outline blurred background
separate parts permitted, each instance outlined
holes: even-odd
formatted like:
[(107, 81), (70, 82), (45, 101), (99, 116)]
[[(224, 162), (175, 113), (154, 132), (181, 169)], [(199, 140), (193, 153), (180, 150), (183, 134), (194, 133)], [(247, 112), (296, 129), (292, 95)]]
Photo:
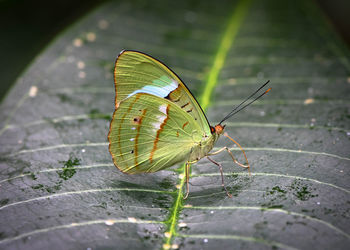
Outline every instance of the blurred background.
[[(0, 48), (0, 64), (1, 70), (0, 99), (1, 101), (8, 90), (18, 77), (40, 51), (42, 51), (54, 38), (57, 34), (102, 3), (107, 0), (78, 0), (74, 1), (68, 0), (53, 0), (49, 1), (39, 0), (2, 0), (0, 3), (0, 27), (1, 31)], [(350, 0), (335, 0), (331, 1), (323, 0), (315, 0), (320, 6), (342, 38), (346, 41), (348, 48), (350, 45)]]

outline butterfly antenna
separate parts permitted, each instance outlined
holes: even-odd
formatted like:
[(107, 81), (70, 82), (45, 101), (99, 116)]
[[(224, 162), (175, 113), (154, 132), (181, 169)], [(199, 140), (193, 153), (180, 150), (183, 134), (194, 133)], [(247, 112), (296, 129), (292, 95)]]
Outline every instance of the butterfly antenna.
[(263, 93), (241, 108), (240, 107), (255, 95), (264, 87), (271, 81), (268, 80), (267, 82), (260, 87), (253, 93), (243, 101), (237, 106), (228, 114), (221, 120), (219, 124), (220, 124), (231, 117), (235, 114), (237, 113), (254, 102), (260, 98), (264, 95), (268, 93), (271, 89), (271, 88), (268, 89)]

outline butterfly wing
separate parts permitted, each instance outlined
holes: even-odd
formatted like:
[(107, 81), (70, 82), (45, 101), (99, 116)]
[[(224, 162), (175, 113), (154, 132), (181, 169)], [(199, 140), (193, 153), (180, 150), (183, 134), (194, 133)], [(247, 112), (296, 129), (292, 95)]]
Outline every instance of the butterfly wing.
[(172, 102), (192, 117), (198, 123), (204, 133), (208, 136), (211, 134), (210, 130), (210, 126), (206, 117), (199, 104), (179, 77), (164, 64), (150, 56), (140, 52), (127, 50), (121, 52), (116, 61), (114, 74), (116, 90), (116, 107), (125, 99), (138, 93), (146, 93), (166, 99)]
[(121, 171), (129, 174), (151, 172), (155, 172), (165, 168), (170, 167), (175, 164), (187, 160), (191, 152), (191, 148), (201, 140), (202, 136), (201, 128), (194, 118), (182, 109), (170, 101), (157, 96), (144, 93), (137, 93), (120, 102), (113, 116), (108, 137), (110, 143), (109, 148), (113, 158), (114, 163)]

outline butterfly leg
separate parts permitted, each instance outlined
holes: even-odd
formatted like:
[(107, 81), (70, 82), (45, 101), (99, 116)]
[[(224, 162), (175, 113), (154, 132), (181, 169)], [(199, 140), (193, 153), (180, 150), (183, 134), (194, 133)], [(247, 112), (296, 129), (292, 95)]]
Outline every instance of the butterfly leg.
[(223, 173), (222, 166), (221, 164), (215, 161), (208, 156), (207, 155), (207, 159), (213, 163), (218, 166), (221, 174), (222, 182), (222, 186), (225, 190), (228, 197), (232, 198), (232, 196), (228, 191), (226, 188), (225, 184), (224, 183), (224, 177)]
[(184, 198), (182, 199), (187, 199), (187, 198), (189, 194), (189, 173), (190, 163), (188, 162), (186, 162), (185, 170), (186, 176), (186, 194)]
[(229, 149), (230, 148), (224, 147), (219, 150), (215, 152), (207, 154), (209, 155), (209, 156), (218, 154), (225, 150), (228, 152), (234, 162), (235, 163), (241, 167), (244, 168), (248, 168), (249, 173), (250, 175), (250, 166), (248, 161), (246, 157), (247, 165), (245, 165), (237, 161), (233, 154)]

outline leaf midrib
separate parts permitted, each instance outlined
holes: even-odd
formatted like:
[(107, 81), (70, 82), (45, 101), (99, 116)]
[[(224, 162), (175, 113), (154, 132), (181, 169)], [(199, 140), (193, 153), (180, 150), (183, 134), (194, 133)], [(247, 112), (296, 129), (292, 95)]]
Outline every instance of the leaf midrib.
[[(246, 0), (240, 0), (235, 7), (229, 19), (228, 24), (221, 41), (212, 66), (211, 67), (207, 79), (204, 90), (199, 100), (199, 102), (203, 110), (206, 111), (210, 103), (211, 96), (214, 89), (217, 84), (219, 74), (224, 65), (227, 54), (229, 50), (232, 46), (234, 42), (239, 29), (248, 9), (250, 5), (252, 0), (244, 1)], [(171, 214), (167, 222), (169, 230), (165, 234), (166, 238), (165, 243), (163, 246), (164, 249), (169, 249), (174, 236), (176, 235), (176, 227), (178, 220), (178, 218), (182, 208), (182, 200), (183, 196), (182, 192), (185, 182), (185, 164), (181, 168), (182, 175), (179, 175), (180, 179), (180, 182), (178, 190), (175, 201), (172, 207), (170, 208)]]

